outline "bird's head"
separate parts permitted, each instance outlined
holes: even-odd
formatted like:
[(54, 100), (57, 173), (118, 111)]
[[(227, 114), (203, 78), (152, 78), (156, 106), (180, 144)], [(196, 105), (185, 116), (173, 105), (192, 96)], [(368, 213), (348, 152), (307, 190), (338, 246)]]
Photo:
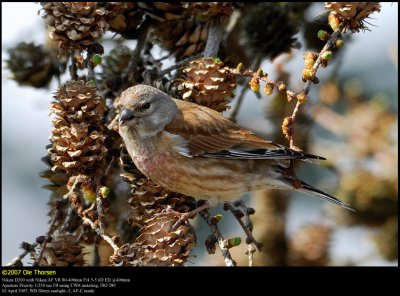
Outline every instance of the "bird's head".
[(130, 131), (138, 133), (142, 137), (149, 137), (155, 135), (164, 129), (165, 126), (173, 120), (178, 111), (178, 108), (174, 101), (166, 94), (153, 87), (145, 85), (136, 85), (125, 90), (121, 95), (119, 101), (120, 110), (119, 125), (120, 133), (128, 132)]

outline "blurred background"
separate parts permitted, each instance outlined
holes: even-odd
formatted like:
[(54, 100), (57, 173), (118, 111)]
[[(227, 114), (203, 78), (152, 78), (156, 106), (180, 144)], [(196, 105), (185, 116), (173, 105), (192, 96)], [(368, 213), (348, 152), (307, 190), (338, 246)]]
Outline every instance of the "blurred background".
[[(255, 265), (366, 265), (377, 266), (398, 265), (398, 86), (398, 3), (382, 3), (381, 12), (372, 14), (370, 30), (352, 35), (327, 68), (319, 69), (320, 84), (312, 86), (309, 103), (302, 106), (302, 116), (297, 124), (296, 144), (308, 152), (328, 158), (318, 166), (305, 163), (298, 165), (298, 175), (307, 182), (352, 204), (358, 212), (353, 213), (301, 194), (290, 194), (271, 190), (244, 197), (245, 202), (255, 208), (256, 213), (253, 217), (255, 238), (265, 243), (263, 251), (255, 254)], [(43, 20), (38, 14), (39, 4), (30, 3), (2, 3), (2, 234), (2, 266), (21, 253), (19, 246), (22, 241), (31, 242), (48, 231), (49, 192), (41, 187), (48, 183), (39, 177), (39, 173), (48, 167), (40, 160), (45, 155), (52, 127), (48, 107), (58, 83), (54, 78), (45, 89), (19, 85), (11, 79), (12, 75), (6, 64), (15, 46), (21, 41), (46, 44), (47, 35)], [(239, 110), (236, 97), (231, 104), (232, 108), (224, 114), (230, 118), (234, 112), (238, 124), (270, 139), (288, 145), (281, 133), (281, 121), (290, 111), (284, 98), (277, 95), (258, 97), (249, 90), (244, 97)], [(281, 54), (272, 61), (265, 59), (260, 66), (272, 79), (288, 81), (288, 89), (300, 90), (302, 86), (303, 53), (308, 50), (318, 50), (324, 44), (313, 39), (321, 25), (316, 18), (323, 9), (323, 3), (314, 3), (305, 9), (305, 20), (301, 30), (296, 36), (302, 48), (292, 50), (291, 54)], [(213, 256), (205, 253), (204, 242), (210, 230), (201, 219), (196, 219), (197, 246), (188, 265), (225, 265), (218, 250)], [(219, 207), (210, 212), (225, 215), (220, 225), (225, 237), (244, 236), (236, 221)], [(247, 258), (244, 254), (246, 246), (242, 245), (231, 250), (239, 265), (246, 265)], [(136, 41), (126, 41), (125, 45), (133, 49)], [(106, 54), (111, 50), (105, 43)], [(236, 95), (242, 91), (238, 86)]]

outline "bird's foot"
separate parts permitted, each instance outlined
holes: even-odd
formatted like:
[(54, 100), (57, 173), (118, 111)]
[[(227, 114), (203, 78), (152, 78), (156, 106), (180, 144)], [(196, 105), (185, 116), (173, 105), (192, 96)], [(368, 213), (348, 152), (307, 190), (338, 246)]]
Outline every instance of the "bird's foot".
[(154, 217), (160, 217), (174, 215), (172, 216), (178, 217), (178, 219), (174, 224), (171, 229), (172, 231), (176, 230), (179, 226), (187, 222), (188, 220), (193, 218), (199, 213), (210, 208), (212, 206), (208, 203), (206, 203), (191, 211), (183, 213), (182, 212), (178, 212), (170, 208), (165, 209), (161, 212), (155, 215), (157, 216)]

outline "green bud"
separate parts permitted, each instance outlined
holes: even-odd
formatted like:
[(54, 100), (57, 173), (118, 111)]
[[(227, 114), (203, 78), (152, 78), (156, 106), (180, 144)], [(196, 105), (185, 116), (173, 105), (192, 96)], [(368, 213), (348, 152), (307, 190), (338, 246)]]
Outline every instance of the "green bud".
[(273, 92), (274, 85), (270, 84), (266, 83), (268, 84), (265, 84), (264, 91), (265, 94), (267, 95), (271, 95)]
[(220, 58), (218, 57), (214, 57), (213, 59), (214, 63), (221, 63), (222, 62)]
[(344, 44), (344, 40), (340, 39), (337, 39), (335, 42), (336, 49), (337, 48), (341, 48)]
[(250, 87), (253, 92), (259, 92), (260, 88), (260, 84), (258, 79), (254, 77), (250, 80), (249, 84), (250, 86)]
[(334, 31), (339, 27), (340, 21), (337, 15), (333, 12), (331, 12), (328, 16), (328, 22), (331, 27)]
[(233, 237), (235, 238), (228, 239), (228, 248), (230, 248), (238, 246), (241, 244), (241, 238), (239, 237)]
[(242, 71), (246, 68), (244, 67), (243, 63), (239, 63), (236, 68), (237, 70), (241, 72)]
[(106, 198), (109, 194), (110, 193), (110, 189), (108, 187), (104, 186), (102, 188), (101, 186), (100, 192), (103, 198)]
[(223, 216), (220, 214), (215, 214), (217, 215), (213, 216), (213, 220), (216, 224), (217, 223), (222, 220)]
[(100, 65), (102, 62), (102, 57), (100, 55), (96, 54), (92, 56), (91, 61), (94, 66)]
[(317, 34), (318, 38), (323, 41), (327, 41), (329, 38), (330, 34), (327, 32), (323, 30), (319, 30)]
[(331, 59), (333, 55), (332, 51), (325, 51), (324, 53), (323, 51), (321, 58), (324, 60), (329, 60)]

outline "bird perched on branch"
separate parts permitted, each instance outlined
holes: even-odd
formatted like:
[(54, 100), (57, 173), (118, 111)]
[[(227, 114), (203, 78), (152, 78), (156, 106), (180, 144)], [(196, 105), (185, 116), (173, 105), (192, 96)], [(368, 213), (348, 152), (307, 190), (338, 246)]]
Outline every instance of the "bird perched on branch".
[(302, 160), (325, 159), (321, 157), (296, 151), (264, 139), (247, 130), (241, 128), (216, 111), (200, 105), (172, 98), (155, 88), (147, 85), (137, 85), (127, 89), (121, 94), (119, 104), (121, 109), (119, 120), (119, 131), (125, 143), (128, 152), (138, 169), (146, 176), (165, 188), (194, 198), (208, 200), (206, 204), (196, 209), (195, 213), (214, 205), (215, 201), (220, 202), (233, 201), (245, 193), (262, 189), (279, 189), (299, 191), (326, 200), (350, 210), (350, 205), (299, 180), (294, 174), (290, 173), (290, 160)]

